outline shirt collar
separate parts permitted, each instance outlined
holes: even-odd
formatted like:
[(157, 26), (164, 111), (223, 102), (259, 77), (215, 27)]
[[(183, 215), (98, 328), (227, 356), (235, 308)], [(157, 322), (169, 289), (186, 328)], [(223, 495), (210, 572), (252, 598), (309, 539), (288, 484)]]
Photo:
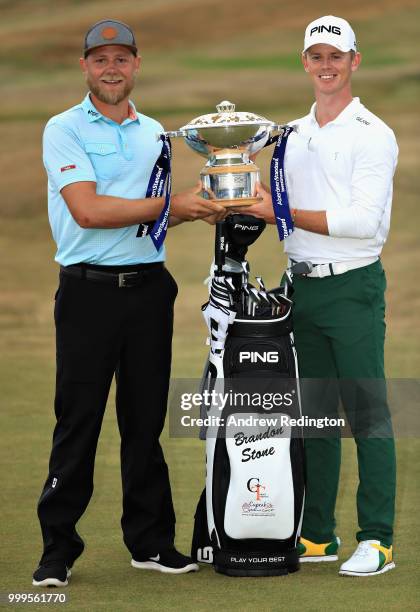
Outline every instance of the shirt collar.
[[(336, 125), (342, 125), (348, 122), (348, 121), (362, 105), (361, 105), (359, 97), (355, 97), (341, 112), (334, 120), (330, 121), (327, 125), (335, 124)], [(317, 124), (316, 115), (316, 101), (312, 106), (309, 113), (311, 122)]]
[[(85, 113), (87, 117), (89, 122), (93, 122), (102, 119), (108, 122), (112, 121), (110, 119), (102, 115), (94, 105), (90, 97), (90, 94), (88, 93), (82, 102), (81, 106)], [(134, 121), (140, 122), (134, 103), (129, 100), (129, 115), (127, 119), (125, 119), (122, 125), (130, 123)]]
[(132, 121), (139, 121), (139, 119), (134, 103), (131, 101), (129, 101), (129, 115), (128, 119), (129, 119)]
[(99, 119), (104, 117), (96, 108), (92, 102), (89, 92), (84, 99), (81, 105), (87, 117), (89, 122), (93, 122)]

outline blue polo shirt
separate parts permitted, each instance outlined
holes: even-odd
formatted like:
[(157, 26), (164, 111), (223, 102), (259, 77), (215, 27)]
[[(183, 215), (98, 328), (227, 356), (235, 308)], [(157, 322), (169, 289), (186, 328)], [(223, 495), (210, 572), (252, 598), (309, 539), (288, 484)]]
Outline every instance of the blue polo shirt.
[(63, 187), (72, 183), (83, 181), (95, 181), (97, 194), (133, 199), (145, 198), (148, 184), (154, 165), (161, 152), (162, 142), (157, 139), (157, 134), (163, 131), (162, 126), (153, 119), (137, 112), (132, 102), (130, 102), (130, 117), (119, 124), (102, 115), (93, 104), (88, 93), (83, 102), (50, 119), (45, 128), (43, 139), (43, 160), (48, 176), (48, 213), (53, 237), (57, 245), (56, 261), (65, 266), (81, 262), (102, 265), (125, 265), (163, 261), (165, 257), (164, 246), (157, 252), (150, 237), (136, 238), (138, 224), (122, 228), (108, 229), (82, 229), (73, 218), (61, 194)]

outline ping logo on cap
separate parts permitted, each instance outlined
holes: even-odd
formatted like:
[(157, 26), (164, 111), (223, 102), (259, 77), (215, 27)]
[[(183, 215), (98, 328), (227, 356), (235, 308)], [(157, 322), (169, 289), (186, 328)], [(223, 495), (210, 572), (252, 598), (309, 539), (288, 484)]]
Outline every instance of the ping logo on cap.
[(113, 27), (105, 27), (101, 32), (101, 36), (106, 40), (111, 40), (117, 37), (118, 33), (117, 30)]
[(338, 26), (328, 25), (330, 26), (320, 25), (312, 28), (310, 32), (310, 36), (311, 36), (316, 32), (321, 33), (325, 31), (326, 32), (338, 35), (341, 35), (341, 30)]

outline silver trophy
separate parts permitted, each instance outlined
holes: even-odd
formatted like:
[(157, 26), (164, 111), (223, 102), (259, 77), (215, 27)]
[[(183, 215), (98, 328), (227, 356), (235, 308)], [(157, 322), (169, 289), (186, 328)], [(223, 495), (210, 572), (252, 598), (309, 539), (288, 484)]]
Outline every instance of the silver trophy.
[(164, 132), (167, 137), (183, 137), (188, 146), (208, 160), (200, 174), (203, 189), (202, 193), (203, 197), (212, 199), (226, 207), (243, 206), (255, 204), (262, 198), (256, 197), (256, 185), (260, 180), (260, 169), (250, 158), (264, 147), (273, 133), (285, 127), (253, 113), (235, 111), (235, 104), (228, 101), (224, 101), (216, 106), (218, 112), (199, 116), (176, 131)]

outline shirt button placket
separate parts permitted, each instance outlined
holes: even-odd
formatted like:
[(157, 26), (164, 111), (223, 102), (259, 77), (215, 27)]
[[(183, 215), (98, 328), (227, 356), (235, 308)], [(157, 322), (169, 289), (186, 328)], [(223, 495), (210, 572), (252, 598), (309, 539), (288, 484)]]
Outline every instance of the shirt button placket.
[(122, 152), (125, 159), (128, 160), (132, 159), (132, 155), (131, 150), (130, 150), (125, 136), (124, 131), (121, 127), (118, 128), (119, 132), (119, 137), (121, 142)]

